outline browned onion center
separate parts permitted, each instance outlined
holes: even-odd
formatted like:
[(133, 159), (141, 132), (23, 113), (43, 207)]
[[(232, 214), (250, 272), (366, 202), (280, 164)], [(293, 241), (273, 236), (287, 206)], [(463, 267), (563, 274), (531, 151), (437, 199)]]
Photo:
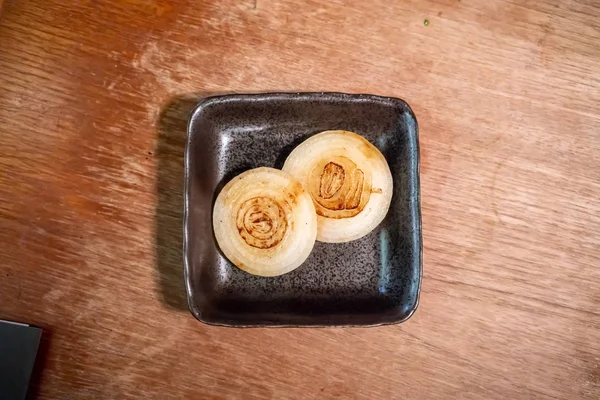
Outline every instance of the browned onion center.
[(309, 180), (309, 191), (314, 201), (317, 213), (322, 216), (335, 219), (352, 217), (360, 213), (369, 201), (371, 193), (371, 182), (370, 175), (365, 173), (351, 160), (342, 156), (338, 156), (331, 159), (323, 160), (316, 165), (311, 172)]
[(255, 197), (245, 201), (240, 207), (237, 214), (236, 223), (238, 231), (240, 235), (248, 245), (262, 249), (266, 249), (271, 248), (279, 244), (285, 235), (288, 224), (285, 211), (277, 201), (267, 197)]

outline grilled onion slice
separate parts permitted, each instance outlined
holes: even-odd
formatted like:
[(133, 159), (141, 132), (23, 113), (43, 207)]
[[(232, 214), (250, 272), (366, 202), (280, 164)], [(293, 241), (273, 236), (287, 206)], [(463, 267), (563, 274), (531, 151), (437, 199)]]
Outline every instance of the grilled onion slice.
[(390, 205), (393, 188), (392, 176), (385, 158), (377, 148), (360, 135), (347, 131), (325, 131), (309, 138), (294, 149), (285, 161), (283, 170), (298, 179), (312, 197), (318, 217), (318, 227), (317, 240), (331, 243), (351, 241), (363, 237), (379, 225), (386, 215)]
[(312, 199), (297, 180), (285, 172), (270, 168), (263, 167), (244, 172), (227, 183), (217, 197), (213, 211), (213, 226), (217, 242), (224, 255), (236, 266), (249, 273), (262, 276), (276, 276), (289, 272), (302, 264), (311, 252), (315, 242), (317, 229), (317, 219)]

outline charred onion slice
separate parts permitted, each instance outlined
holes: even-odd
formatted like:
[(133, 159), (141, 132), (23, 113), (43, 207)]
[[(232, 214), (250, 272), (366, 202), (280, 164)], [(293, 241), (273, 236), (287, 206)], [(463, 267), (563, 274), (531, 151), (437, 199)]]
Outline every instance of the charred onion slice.
[(325, 242), (347, 242), (363, 237), (379, 225), (386, 215), (390, 205), (393, 188), (391, 172), (385, 158), (377, 148), (360, 135), (346, 131), (326, 131), (309, 138), (294, 149), (285, 162), (283, 169), (300, 181), (313, 199), (318, 218), (318, 227), (317, 240)]
[(241, 269), (252, 274), (264, 276), (274, 276), (286, 273), (300, 266), (309, 255), (314, 245), (317, 231), (317, 218), (312, 199), (297, 180), (283, 171), (263, 167), (244, 172), (227, 183), (217, 197), (213, 211), (213, 226), (217, 242), (224, 255), (234, 264)]

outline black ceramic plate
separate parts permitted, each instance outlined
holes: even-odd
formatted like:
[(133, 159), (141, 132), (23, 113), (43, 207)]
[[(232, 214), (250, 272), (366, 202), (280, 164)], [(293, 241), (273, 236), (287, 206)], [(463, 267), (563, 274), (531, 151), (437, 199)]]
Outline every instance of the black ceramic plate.
[[(185, 279), (190, 310), (196, 318), (205, 323), (232, 326), (367, 326), (402, 322), (411, 316), (417, 307), (422, 273), (418, 127), (414, 114), (407, 103), (399, 99), (375, 96), (334, 93), (278, 93), (274, 94), (234, 95), (207, 98), (198, 105), (190, 117), (185, 163), (186, 176), (184, 238)], [(226, 182), (243, 171), (261, 166), (281, 168), (286, 157), (294, 147), (310, 136), (322, 131), (340, 129), (352, 131), (365, 137), (381, 150), (389, 164), (394, 179), (394, 191), (390, 210), (380, 226), (363, 238), (349, 243), (331, 244), (317, 242), (312, 253), (303, 265), (288, 274), (276, 277), (262, 277), (251, 275), (235, 267), (220, 252), (214, 238), (211, 218), (213, 205), (217, 195)]]

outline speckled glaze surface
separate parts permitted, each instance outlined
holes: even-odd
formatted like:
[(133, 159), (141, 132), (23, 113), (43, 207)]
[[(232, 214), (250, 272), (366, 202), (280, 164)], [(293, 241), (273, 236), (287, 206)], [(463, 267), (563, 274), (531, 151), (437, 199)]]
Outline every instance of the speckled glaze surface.
[[(190, 117), (185, 163), (185, 180), (184, 257), (186, 285), (189, 307), (195, 317), (205, 323), (230, 326), (369, 326), (402, 322), (411, 316), (418, 304), (422, 272), (422, 248), (419, 181), (419, 153), (417, 121), (408, 104), (396, 98), (336, 93), (273, 93), (269, 94), (230, 95), (207, 98), (200, 103)], [(296, 270), (278, 277), (262, 277), (251, 275), (235, 267), (220, 253), (213, 234), (211, 216), (215, 198), (226, 182), (243, 171), (261, 166), (280, 168), (293, 148), (307, 138), (321, 131), (338, 129), (353, 131), (363, 136), (380, 149), (387, 160), (393, 175), (394, 191), (391, 206), (385, 220), (367, 236), (352, 242), (337, 244), (317, 243), (307, 261)]]

